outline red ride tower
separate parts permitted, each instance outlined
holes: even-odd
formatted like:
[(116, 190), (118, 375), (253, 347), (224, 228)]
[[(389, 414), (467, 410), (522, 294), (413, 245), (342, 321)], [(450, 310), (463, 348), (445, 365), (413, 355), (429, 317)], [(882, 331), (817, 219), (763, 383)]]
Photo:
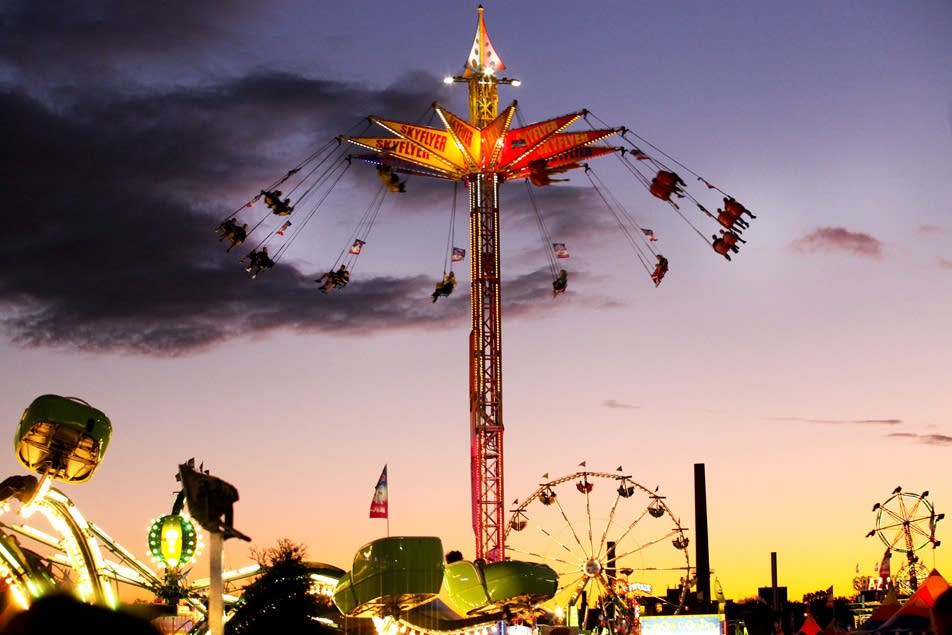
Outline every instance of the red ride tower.
[(445, 81), (469, 84), (469, 120), (464, 120), (436, 104), (432, 105), (446, 129), (440, 129), (373, 117), (369, 119), (394, 135), (389, 137), (341, 137), (376, 154), (375, 162), (392, 170), (463, 182), (470, 191), (471, 313), (472, 328), (469, 340), (469, 384), (471, 455), (472, 520), (475, 537), (475, 557), (493, 562), (505, 559), (505, 513), (503, 486), (502, 331), (499, 208), (499, 185), (505, 181), (531, 179), (534, 185), (548, 184), (547, 174), (582, 167), (580, 161), (616, 152), (618, 148), (593, 144), (622, 131), (618, 128), (572, 132), (562, 132), (585, 114), (585, 110), (510, 130), (517, 106), (515, 101), (500, 114), (498, 110), (498, 86), (503, 83), (518, 86), (518, 81), (496, 75), (506, 67), (490, 43), (483, 16), (483, 7), (479, 5), (476, 36), (463, 74)]

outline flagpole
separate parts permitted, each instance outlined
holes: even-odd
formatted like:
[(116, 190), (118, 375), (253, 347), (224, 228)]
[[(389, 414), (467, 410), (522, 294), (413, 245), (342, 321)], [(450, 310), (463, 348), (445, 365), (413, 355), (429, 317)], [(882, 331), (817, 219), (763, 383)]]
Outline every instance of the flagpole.
[(387, 538), (391, 537), (390, 536), (390, 468), (389, 464), (385, 464), (383, 469), (387, 470)]
[(388, 464), (385, 464), (385, 469), (388, 469), (387, 480), (387, 512), (386, 516), (387, 532), (387, 536), (389, 539), (390, 535), (389, 508), (389, 482), (390, 478)]

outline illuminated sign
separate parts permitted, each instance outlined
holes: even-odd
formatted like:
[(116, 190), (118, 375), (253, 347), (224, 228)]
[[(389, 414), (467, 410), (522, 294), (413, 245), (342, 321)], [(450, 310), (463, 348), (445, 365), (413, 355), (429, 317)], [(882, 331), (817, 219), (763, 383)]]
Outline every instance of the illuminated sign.
[(683, 615), (640, 617), (641, 629), (641, 635), (723, 635), (721, 616), (715, 615)]

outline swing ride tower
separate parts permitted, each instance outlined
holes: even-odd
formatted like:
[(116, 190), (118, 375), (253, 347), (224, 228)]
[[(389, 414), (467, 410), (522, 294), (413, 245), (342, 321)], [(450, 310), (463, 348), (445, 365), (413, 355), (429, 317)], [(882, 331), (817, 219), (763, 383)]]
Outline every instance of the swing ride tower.
[[(505, 510), (503, 499), (503, 476), (502, 343), (500, 283), (498, 177), (495, 173), (479, 172), (470, 177), (471, 329), (469, 347), (469, 392), (471, 455), (472, 520), (476, 543), (476, 557), (492, 562), (504, 560)], [(479, 6), (478, 28), (474, 49), (477, 65), (468, 64), (463, 79), (468, 84), (470, 125), (482, 129), (498, 117), (498, 78), (479, 64), (486, 59), (486, 50), (492, 51), (485, 33), (483, 9)]]
[(549, 184), (548, 174), (583, 166), (578, 161), (616, 152), (619, 148), (592, 145), (622, 130), (618, 128), (567, 133), (563, 131), (586, 114), (584, 110), (511, 130), (517, 102), (498, 112), (498, 85), (519, 85), (519, 81), (496, 75), (507, 68), (492, 47), (484, 22), (483, 7), (479, 5), (476, 36), (463, 74), (445, 79), (447, 83), (467, 83), (469, 91), (469, 116), (467, 121), (434, 103), (433, 108), (446, 128), (440, 129), (370, 116), (369, 120), (390, 132), (392, 137), (340, 137), (373, 153), (358, 157), (388, 171), (447, 179), (464, 183), (469, 192), (471, 287), (471, 331), (469, 341), (469, 407), (470, 411), (472, 519), (475, 538), (475, 557), (492, 562), (504, 560), (506, 527), (503, 485), (504, 472), (502, 386), (502, 331), (499, 186), (505, 181), (529, 179), (536, 185)]

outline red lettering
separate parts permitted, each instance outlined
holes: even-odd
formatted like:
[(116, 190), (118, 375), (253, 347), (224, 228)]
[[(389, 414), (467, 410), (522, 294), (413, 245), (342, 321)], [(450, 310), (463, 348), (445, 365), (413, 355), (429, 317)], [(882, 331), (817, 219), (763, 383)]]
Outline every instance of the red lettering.
[(451, 127), (452, 129), (463, 144), (467, 146), (471, 145), (473, 133), (471, 129), (454, 119), (451, 123)]
[[(424, 128), (402, 125), (399, 130), (400, 134), (407, 138), (435, 151), (440, 152), (446, 148), (447, 134), (435, 131)], [(428, 159), (430, 154), (418, 149), (422, 153), (415, 156), (420, 156)], [(412, 151), (409, 155), (414, 156)]]

